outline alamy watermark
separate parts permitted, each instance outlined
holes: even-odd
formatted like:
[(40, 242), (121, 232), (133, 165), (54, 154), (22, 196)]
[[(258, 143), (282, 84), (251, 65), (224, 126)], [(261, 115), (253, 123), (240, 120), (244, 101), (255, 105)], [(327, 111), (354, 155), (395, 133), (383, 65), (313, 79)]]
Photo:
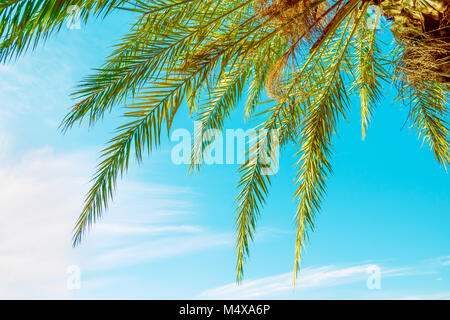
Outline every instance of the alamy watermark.
[(68, 290), (80, 290), (81, 288), (81, 270), (79, 266), (75, 265), (71, 265), (67, 267), (67, 271), (66, 272), (68, 275), (67, 279), (66, 284)]
[(200, 122), (194, 122), (194, 136), (188, 129), (178, 129), (174, 130), (170, 137), (171, 141), (178, 143), (171, 149), (171, 159), (174, 164), (179, 165), (184, 164), (188, 165), (192, 164), (197, 165), (204, 164), (208, 165), (239, 164), (243, 164), (248, 160), (250, 164), (259, 162), (261, 166), (263, 175), (275, 175), (278, 171), (279, 149), (279, 134), (277, 130), (259, 129), (261, 130), (250, 129), (246, 130), (242, 129), (227, 129), (223, 131), (215, 129), (203, 130)]
[(369, 265), (366, 270), (369, 275), (368, 279), (367, 277), (366, 285), (369, 290), (380, 290), (381, 288), (381, 268), (377, 265)]

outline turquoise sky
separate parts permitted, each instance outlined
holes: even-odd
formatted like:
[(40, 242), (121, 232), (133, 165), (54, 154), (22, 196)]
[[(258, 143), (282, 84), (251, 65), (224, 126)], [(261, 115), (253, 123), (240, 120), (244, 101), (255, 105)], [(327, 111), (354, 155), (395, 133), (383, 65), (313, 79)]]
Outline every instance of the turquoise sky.
[[(391, 85), (385, 84), (385, 97), (380, 103), (365, 141), (361, 140), (358, 99), (352, 100), (348, 120), (340, 123), (338, 136), (334, 138), (333, 174), (328, 180), (327, 194), (304, 256), (302, 269), (296, 288), (292, 286), (295, 232), (294, 215), (297, 206), (292, 198), (295, 188), (294, 150), (289, 148), (282, 152), (280, 169), (273, 181), (270, 196), (259, 220), (256, 236), (245, 271), (245, 281), (241, 287), (235, 286), (234, 223), (234, 202), (238, 180), (237, 165), (208, 165), (196, 176), (188, 175), (186, 166), (173, 164), (169, 155), (174, 144), (166, 139), (158, 152), (153, 154), (139, 167), (133, 166), (121, 182), (114, 202), (100, 223), (94, 227), (80, 247), (72, 249), (70, 245), (71, 230), (78, 215), (101, 149), (120, 123), (120, 105), (94, 129), (76, 128), (63, 136), (57, 128), (72, 102), (68, 97), (79, 80), (101, 64), (118, 38), (126, 32), (132, 19), (130, 15), (116, 14), (103, 21), (92, 22), (80, 29), (64, 30), (35, 51), (11, 63), (0, 65), (0, 298), (54, 298), (189, 299), (196, 298), (333, 299), (450, 298), (450, 182), (448, 174), (437, 164), (429, 148), (423, 145), (406, 122), (409, 107), (394, 103), (395, 91)], [(193, 130), (193, 124), (185, 112), (180, 112), (174, 127)], [(249, 128), (238, 111), (235, 120), (226, 123), (226, 129)], [(380, 270), (380, 289), (366, 285), (371, 270)], [(70, 270), (81, 271), (81, 288), (74, 289), (67, 285), (73, 278)]]

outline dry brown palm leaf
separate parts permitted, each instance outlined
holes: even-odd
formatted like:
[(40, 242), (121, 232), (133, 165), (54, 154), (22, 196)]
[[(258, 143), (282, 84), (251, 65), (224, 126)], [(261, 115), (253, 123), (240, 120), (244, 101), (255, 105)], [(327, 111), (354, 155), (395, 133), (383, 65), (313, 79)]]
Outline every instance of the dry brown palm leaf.
[(386, 0), (381, 3), (381, 7), (384, 15), (393, 21), (392, 31), (397, 40), (404, 45), (404, 53), (397, 67), (397, 73), (403, 81), (411, 82), (434, 81), (445, 83), (450, 83), (450, 1), (446, 0)]
[(421, 40), (418, 41), (410, 38), (405, 44), (405, 47), (403, 55), (397, 66), (397, 75), (403, 80), (412, 83), (427, 81), (445, 83), (450, 83), (450, 42), (440, 39), (436, 39), (425, 34), (421, 33)]
[(299, 0), (277, 0), (271, 1), (263, 0), (257, 2), (256, 8), (259, 16), (263, 17), (275, 25), (279, 26), (283, 26), (283, 30), (292, 42), (298, 42), (299, 38), (308, 42), (313, 41), (315, 37), (323, 31), (328, 21), (328, 15), (324, 15), (329, 6), (327, 1)]
[(273, 66), (268, 75), (266, 81), (266, 87), (268, 95), (273, 98), (278, 98), (281, 94), (279, 89), (284, 72), (289, 63), (295, 60), (301, 44), (310, 44), (318, 40), (332, 19), (332, 15), (336, 12), (344, 1), (340, 0), (336, 1), (331, 7), (327, 0), (276, 0), (272, 1), (266, 0), (260, 0), (255, 3), (255, 9), (258, 15), (276, 27), (281, 27), (289, 45), (284, 53)]

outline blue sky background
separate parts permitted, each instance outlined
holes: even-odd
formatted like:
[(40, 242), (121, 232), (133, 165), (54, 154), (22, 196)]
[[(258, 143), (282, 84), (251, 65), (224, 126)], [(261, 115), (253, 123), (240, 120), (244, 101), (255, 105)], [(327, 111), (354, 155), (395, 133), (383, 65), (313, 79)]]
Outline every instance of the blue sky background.
[[(69, 96), (79, 80), (90, 73), (90, 69), (101, 65), (116, 40), (127, 31), (132, 16), (122, 13), (111, 16), (104, 21), (94, 21), (78, 30), (64, 30), (35, 51), (11, 63), (0, 66), (0, 298), (120, 298), (173, 299), (210, 298), (355, 299), (450, 298), (450, 204), (448, 175), (436, 162), (431, 152), (405, 124), (409, 107), (394, 103), (395, 91), (391, 85), (385, 84), (385, 95), (376, 111), (365, 142), (361, 140), (359, 106), (357, 98), (352, 101), (348, 119), (339, 124), (339, 136), (334, 138), (333, 174), (328, 180), (327, 194), (304, 256), (302, 271), (295, 290), (292, 285), (295, 232), (294, 215), (297, 203), (292, 199), (295, 189), (295, 150), (288, 148), (281, 155), (280, 169), (273, 181), (270, 196), (259, 220), (256, 236), (245, 271), (245, 282), (239, 287), (235, 285), (234, 224), (238, 176), (237, 165), (208, 165), (196, 176), (188, 175), (186, 166), (171, 163), (170, 152), (175, 143), (167, 141), (139, 167), (133, 166), (119, 185), (116, 199), (100, 224), (94, 227), (80, 247), (72, 249), (70, 245), (71, 230), (80, 211), (100, 151), (120, 122), (120, 106), (100, 124), (90, 130), (83, 126), (62, 135), (57, 127), (72, 103)], [(367, 268), (374, 265), (381, 269), (381, 289), (371, 291), (367, 286)], [(81, 269), (81, 290), (69, 290), (67, 268), (74, 265)], [(174, 126), (193, 131), (193, 124), (185, 112), (180, 112)], [(226, 122), (226, 128), (248, 128), (237, 111), (236, 120)]]

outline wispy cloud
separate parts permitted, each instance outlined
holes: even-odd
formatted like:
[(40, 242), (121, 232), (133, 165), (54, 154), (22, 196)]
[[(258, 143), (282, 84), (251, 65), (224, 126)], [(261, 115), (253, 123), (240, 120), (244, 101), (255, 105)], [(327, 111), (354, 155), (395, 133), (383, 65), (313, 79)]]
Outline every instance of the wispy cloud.
[(450, 266), (450, 256), (446, 256), (438, 258), (439, 264), (442, 266)]
[(299, 293), (318, 288), (337, 286), (362, 281), (366, 281), (371, 274), (373, 268), (380, 268), (382, 277), (402, 276), (411, 274), (411, 270), (407, 268), (390, 269), (384, 268), (371, 264), (366, 264), (348, 267), (340, 267), (332, 265), (315, 268), (307, 268), (302, 270), (299, 274), (297, 282), (294, 289), (293, 282), (293, 273), (291, 272), (244, 282), (240, 285), (233, 283), (229, 284), (202, 292), (198, 297), (202, 299), (256, 299), (270, 297), (276, 297), (286, 293), (293, 292)]
[(101, 224), (95, 228), (95, 232), (98, 234), (115, 236), (122, 235), (137, 235), (141, 234), (152, 235), (157, 235), (169, 233), (198, 233), (203, 230), (200, 226), (184, 225), (134, 225), (112, 224)]
[(91, 252), (89, 256), (94, 257), (84, 266), (89, 270), (115, 268), (145, 263), (156, 259), (174, 256), (178, 256), (185, 254), (219, 246), (231, 245), (232, 234), (200, 234), (195, 236), (171, 237), (125, 246), (102, 252)]
[[(0, 63), (0, 126), (9, 131), (21, 131), (16, 125), (23, 125), (27, 122), (31, 123), (33, 128), (42, 127), (51, 128), (55, 131), (68, 108), (73, 102), (70, 97), (77, 80), (73, 74), (83, 66), (83, 62), (78, 60), (67, 60), (68, 56), (73, 54), (67, 47), (65, 52), (61, 50), (45, 50), (32, 55), (25, 56), (16, 61), (10, 61), (6, 64)], [(74, 65), (75, 61), (79, 64)]]
[(399, 299), (406, 300), (433, 300), (450, 299), (450, 291), (448, 292), (442, 292), (429, 294), (417, 295), (405, 296)]
[(188, 188), (164, 185), (153, 185), (136, 182), (122, 183), (121, 194), (100, 223), (92, 229), (82, 246), (75, 250), (71, 249), (71, 239), (72, 229), (83, 202), (83, 196), (86, 192), (93, 162), (88, 152), (69, 153), (57, 154), (50, 148), (44, 148), (24, 154), (13, 162), (10, 158), (0, 163), (0, 298), (67, 298), (71, 296), (66, 287), (68, 265), (79, 265), (84, 272), (90, 269), (120, 268), (125, 265), (144, 263), (155, 259), (172, 257), (216, 246), (226, 245), (232, 235), (214, 234), (206, 231), (204, 227), (183, 222), (192, 214), (193, 206), (189, 199), (192, 193)]

